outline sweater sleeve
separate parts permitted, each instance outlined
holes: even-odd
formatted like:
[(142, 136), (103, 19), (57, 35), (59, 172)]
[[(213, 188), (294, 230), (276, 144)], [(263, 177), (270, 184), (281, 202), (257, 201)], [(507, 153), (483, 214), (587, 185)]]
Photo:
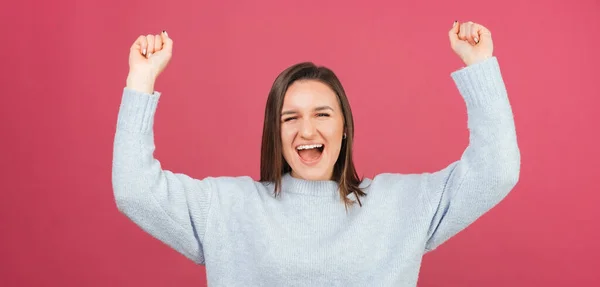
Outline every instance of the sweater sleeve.
[(118, 115), (113, 149), (112, 178), (113, 192), (118, 209), (143, 230), (198, 264), (204, 264), (204, 257), (202, 245), (211, 198), (211, 186), (208, 180), (198, 180), (185, 175), (162, 169), (160, 163), (153, 155), (155, 149), (153, 129), (154, 118), (160, 93), (148, 94), (124, 88)]
[(425, 248), (426, 252), (432, 250), (465, 228), (504, 199), (517, 183), (520, 171), (520, 153), (517, 142), (514, 120), (506, 89), (496, 56), (456, 71), (451, 74), (459, 92), (465, 100), (468, 117), (469, 143), (459, 160), (436, 172), (424, 174), (422, 185), (431, 205), (432, 219)]

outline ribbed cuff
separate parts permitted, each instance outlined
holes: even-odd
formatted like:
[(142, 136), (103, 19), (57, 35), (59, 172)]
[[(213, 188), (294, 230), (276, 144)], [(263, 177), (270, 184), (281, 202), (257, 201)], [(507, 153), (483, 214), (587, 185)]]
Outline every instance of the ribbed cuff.
[(481, 62), (473, 64), (462, 69), (456, 71), (451, 74), (460, 93), (463, 97), (468, 107), (486, 107), (492, 105), (498, 100), (506, 100), (507, 93), (498, 62), (497, 57), (491, 57)]
[(145, 93), (127, 88), (124, 88), (117, 123), (117, 129), (125, 130), (130, 132), (139, 133), (148, 133), (152, 132), (155, 114), (160, 96), (160, 92), (155, 92), (152, 94)]

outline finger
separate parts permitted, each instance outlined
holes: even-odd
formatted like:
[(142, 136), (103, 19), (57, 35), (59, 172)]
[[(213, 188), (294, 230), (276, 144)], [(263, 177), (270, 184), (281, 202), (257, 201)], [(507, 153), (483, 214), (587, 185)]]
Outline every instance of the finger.
[(460, 26), (458, 35), (458, 39), (463, 41), (466, 40), (467, 24), (468, 23), (462, 23)]
[(452, 27), (449, 32), (449, 39), (452, 46), (459, 40), (458, 37), (459, 29), (460, 25), (459, 25), (458, 21), (455, 20)]
[(138, 37), (131, 47), (132, 52), (136, 52), (144, 56), (146, 55), (147, 43), (146, 37), (142, 35)]
[(154, 51), (156, 52), (161, 51), (163, 44), (163, 42), (161, 36), (157, 34), (158, 35), (154, 35)]
[(163, 45), (162, 50), (166, 52), (165, 53), (171, 54), (172, 53), (173, 43), (172, 39), (170, 38), (165, 30), (162, 31), (161, 36), (163, 43)]
[(476, 45), (479, 41), (479, 25), (471, 22), (471, 24), (469, 30), (469, 38), (471, 39), (472, 43), (472, 45)]
[(466, 26), (465, 36), (467, 41), (472, 45), (475, 45), (476, 43), (473, 36), (474, 30), (474, 26), (472, 22), (468, 22)]
[(478, 39), (477, 42), (481, 41), (482, 38), (491, 37), (491, 34), (487, 28), (481, 25), (477, 24), (475, 26), (475, 34), (476, 34)]
[(147, 51), (148, 55), (146, 56), (150, 57), (154, 52), (154, 36), (149, 34), (149, 35), (146, 36), (147, 44)]
[(482, 26), (481, 25), (478, 33), (479, 35), (479, 40), (482, 41), (487, 41), (491, 42), (492, 39), (490, 38), (492, 37), (491, 33), (486, 27)]
[(472, 24), (471, 35), (475, 44), (478, 44), (480, 40), (479, 37), (480, 29), (481, 26), (477, 24), (474, 24), (473, 26)]

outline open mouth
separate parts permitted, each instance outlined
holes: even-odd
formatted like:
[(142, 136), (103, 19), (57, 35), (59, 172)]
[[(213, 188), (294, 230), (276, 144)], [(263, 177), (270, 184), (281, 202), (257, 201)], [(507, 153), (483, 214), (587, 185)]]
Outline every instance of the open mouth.
[(306, 163), (314, 163), (318, 161), (321, 157), (325, 147), (324, 146), (323, 144), (315, 144), (311, 145), (301, 145), (296, 148), (298, 154), (302, 161)]

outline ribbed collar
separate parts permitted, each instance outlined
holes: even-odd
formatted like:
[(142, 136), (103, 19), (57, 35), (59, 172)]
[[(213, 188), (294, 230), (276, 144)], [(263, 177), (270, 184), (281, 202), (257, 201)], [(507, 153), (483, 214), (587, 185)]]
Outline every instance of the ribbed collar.
[(282, 175), (282, 191), (285, 193), (294, 193), (320, 197), (327, 197), (338, 196), (339, 190), (337, 182), (332, 180), (316, 180), (318, 181), (301, 179), (293, 177), (289, 172)]

